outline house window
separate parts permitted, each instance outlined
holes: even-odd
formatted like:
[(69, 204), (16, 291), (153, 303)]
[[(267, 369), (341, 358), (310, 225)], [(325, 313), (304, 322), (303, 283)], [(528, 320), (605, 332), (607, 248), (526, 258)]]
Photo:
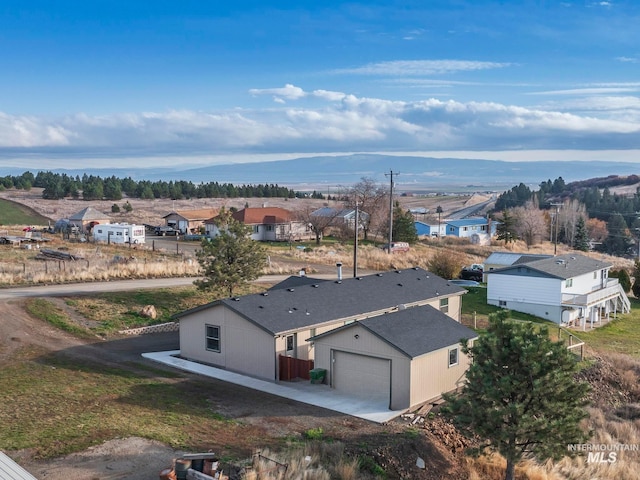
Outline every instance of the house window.
[(449, 299), (447, 298), (444, 298), (440, 299), (440, 311), (444, 313), (448, 313), (449, 307)]
[(505, 309), (507, 305), (507, 301), (503, 300), (499, 300), (499, 306), (501, 307), (505, 307)]
[(98, 229), (97, 231), (98, 233), (102, 233), (102, 229)]
[(449, 231), (452, 232), (454, 232), (454, 227), (449, 227)]
[(486, 231), (486, 227), (484, 224), (482, 227), (481, 225), (481, 230), (484, 231)]
[(467, 231), (468, 229), (468, 227), (463, 227), (463, 231)]
[(270, 232), (273, 231), (273, 225), (266, 225), (266, 231)]
[(449, 350), (449, 368), (458, 364), (458, 347)]
[(259, 233), (259, 225), (253, 225), (253, 233), (255, 234)]
[(573, 281), (573, 279), (571, 278), (569, 279), (567, 279), (565, 283), (566, 288), (568, 288), (572, 287)]
[(593, 279), (597, 279), (597, 272), (594, 271), (593, 274)]
[(121, 232), (116, 232), (117, 237), (118, 236), (122, 236), (124, 234)]
[(219, 352), (221, 351), (220, 336), (220, 326), (206, 325), (206, 349), (210, 351)]

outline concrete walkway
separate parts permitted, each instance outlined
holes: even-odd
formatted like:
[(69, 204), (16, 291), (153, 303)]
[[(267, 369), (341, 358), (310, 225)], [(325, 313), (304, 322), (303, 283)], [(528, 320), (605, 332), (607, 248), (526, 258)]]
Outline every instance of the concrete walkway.
[(314, 385), (307, 381), (280, 383), (274, 383), (246, 376), (225, 370), (178, 358), (180, 351), (172, 351), (145, 353), (141, 355), (148, 359), (186, 371), (203, 375), (249, 388), (342, 413), (378, 423), (386, 422), (405, 412), (407, 410), (389, 410), (386, 405), (375, 403), (367, 398), (359, 398), (341, 394), (327, 385)]

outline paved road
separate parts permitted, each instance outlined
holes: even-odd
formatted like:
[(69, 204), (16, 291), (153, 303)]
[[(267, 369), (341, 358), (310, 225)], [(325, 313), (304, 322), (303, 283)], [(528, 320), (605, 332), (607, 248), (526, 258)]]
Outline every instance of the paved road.
[[(19, 297), (37, 297), (91, 294), (105, 292), (124, 291), (146, 289), (166, 288), (193, 285), (194, 277), (176, 277), (174, 278), (120, 280), (97, 282), (74, 283), (57, 285), (26, 286), (0, 289), (0, 301)], [(289, 277), (288, 275), (268, 275), (258, 278), (257, 283), (277, 283)], [(336, 274), (315, 274), (310, 276), (315, 278), (332, 279), (336, 278)], [(375, 272), (362, 270), (361, 275), (367, 275)], [(344, 278), (349, 278), (351, 274), (347, 273)]]

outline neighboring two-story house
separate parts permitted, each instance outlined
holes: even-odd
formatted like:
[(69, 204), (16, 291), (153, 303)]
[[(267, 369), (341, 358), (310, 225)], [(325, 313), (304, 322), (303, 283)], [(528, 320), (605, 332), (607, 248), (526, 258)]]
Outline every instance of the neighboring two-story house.
[(608, 273), (613, 264), (574, 253), (515, 264), (489, 272), (485, 270), (487, 281), (487, 300), (489, 304), (534, 315), (561, 324), (567, 324), (584, 327), (598, 325), (603, 319), (615, 314), (629, 312), (630, 304), (627, 296), (617, 279), (608, 278)]

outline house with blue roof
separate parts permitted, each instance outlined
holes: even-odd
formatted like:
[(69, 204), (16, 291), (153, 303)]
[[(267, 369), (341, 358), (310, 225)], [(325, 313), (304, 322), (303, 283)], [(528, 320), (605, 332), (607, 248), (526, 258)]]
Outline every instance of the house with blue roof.
[(476, 217), (457, 220), (446, 220), (446, 236), (454, 236), (462, 238), (468, 238), (475, 235), (492, 237), (496, 235), (497, 222), (493, 221), (490, 219), (482, 217)]

